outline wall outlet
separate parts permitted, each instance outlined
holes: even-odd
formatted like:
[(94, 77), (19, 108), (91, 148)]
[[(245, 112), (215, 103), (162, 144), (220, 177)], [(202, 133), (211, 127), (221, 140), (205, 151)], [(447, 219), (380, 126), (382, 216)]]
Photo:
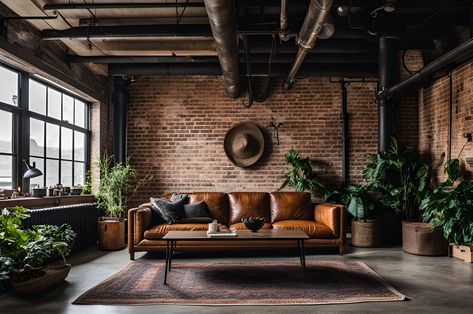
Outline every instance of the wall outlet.
[(464, 160), (466, 160), (466, 164), (467, 162), (472, 168), (473, 166), (473, 157), (468, 157)]

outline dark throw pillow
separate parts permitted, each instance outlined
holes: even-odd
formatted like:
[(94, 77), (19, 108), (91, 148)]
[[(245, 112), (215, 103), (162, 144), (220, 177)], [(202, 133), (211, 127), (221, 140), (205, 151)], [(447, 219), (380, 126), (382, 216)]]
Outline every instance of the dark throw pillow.
[(206, 203), (203, 201), (201, 201), (196, 203), (186, 204), (184, 206), (184, 216), (185, 218), (204, 217), (209, 217), (209, 216)]
[(171, 224), (179, 222), (184, 216), (184, 204), (188, 201), (188, 197), (184, 197), (179, 200), (175, 201), (169, 201), (159, 198), (150, 198), (152, 205), (152, 210), (157, 214), (163, 218), (166, 223)]

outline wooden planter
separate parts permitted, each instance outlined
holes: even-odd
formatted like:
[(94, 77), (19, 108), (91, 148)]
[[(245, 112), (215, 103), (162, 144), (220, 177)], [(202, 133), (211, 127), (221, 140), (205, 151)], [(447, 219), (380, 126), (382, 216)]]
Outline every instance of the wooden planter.
[(432, 227), (430, 223), (407, 221), (403, 221), (402, 226), (402, 232), (403, 238), (402, 243), (402, 247), (405, 252), (416, 255), (431, 256), (438, 256), (447, 255), (448, 251), (448, 243), (444, 238), (442, 230), (438, 228), (432, 230)]
[(450, 244), (451, 246), (451, 252), (452, 256), (463, 260), (466, 262), (471, 263), (473, 260), (473, 243), (469, 246), (465, 245), (462, 245), (458, 246), (454, 244)]
[(380, 244), (380, 231), (379, 224), (377, 219), (367, 219), (366, 221), (362, 220), (352, 220), (351, 226), (352, 230), (351, 245), (358, 247), (367, 247), (365, 248), (374, 247), (378, 247)]
[(125, 221), (122, 219), (115, 219), (104, 217), (98, 221), (99, 245), (100, 250), (120, 250), (126, 247), (125, 238)]
[(68, 275), (71, 268), (71, 264), (64, 264), (66, 265), (54, 266), (49, 266), (37, 268), (29, 268), (19, 273), (13, 273), (10, 281), (13, 288), (18, 293), (26, 295), (36, 295), (47, 291), (63, 282)]

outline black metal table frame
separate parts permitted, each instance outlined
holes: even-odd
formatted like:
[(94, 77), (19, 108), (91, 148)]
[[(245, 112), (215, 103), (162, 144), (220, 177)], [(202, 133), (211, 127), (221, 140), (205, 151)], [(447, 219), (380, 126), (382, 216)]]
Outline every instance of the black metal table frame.
[[(166, 239), (166, 256), (165, 265), (164, 284), (167, 285), (168, 272), (170, 272), (173, 266), (171, 266), (175, 248), (177, 247), (177, 240)], [(304, 239), (297, 239), (297, 244), (300, 261), (301, 265), (304, 275), (304, 280), (306, 284), (307, 282), (306, 261), (305, 254)], [(253, 241), (256, 239), (249, 239), (249, 241)], [(286, 239), (277, 239), (280, 240), (288, 240)], [(196, 239), (197, 241), (202, 239)], [(266, 238), (262, 240), (267, 240)]]

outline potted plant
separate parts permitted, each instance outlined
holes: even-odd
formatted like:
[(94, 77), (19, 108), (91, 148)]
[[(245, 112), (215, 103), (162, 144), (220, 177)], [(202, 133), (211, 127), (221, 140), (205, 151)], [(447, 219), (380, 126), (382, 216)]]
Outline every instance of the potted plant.
[(98, 222), (99, 236), (99, 247), (103, 250), (118, 250), (126, 247), (125, 240), (125, 224), (124, 213), (126, 210), (127, 200), (133, 189), (132, 183), (137, 174), (135, 169), (131, 165), (128, 158), (124, 163), (117, 163), (113, 164), (113, 156), (105, 155), (99, 159), (100, 181), (96, 197), (98, 209), (102, 211), (105, 216), (100, 217)]
[(86, 173), (86, 181), (83, 187), (82, 186), (83, 190), (82, 193), (85, 194), (91, 194), (92, 192), (92, 176), (90, 168)]
[[(28, 294), (36, 294), (46, 291), (62, 282), (67, 276), (72, 265), (67, 264), (65, 258), (70, 252), (76, 235), (68, 225), (57, 226), (51, 225), (42, 225), (34, 226), (30, 229), (23, 229), (21, 220), (29, 217), (26, 209), (22, 207), (16, 207), (13, 209), (4, 209), (0, 217), (1, 230), (5, 231), (0, 233), (0, 250), (1, 254), (0, 273), (0, 283), (4, 283), (9, 279), (12, 287), (19, 293)], [(60, 255), (65, 263), (62, 265), (47, 265), (54, 261)]]
[(290, 187), (294, 187), (296, 191), (301, 192), (308, 190), (314, 193), (316, 197), (323, 197), (327, 194), (327, 190), (322, 184), (318, 182), (316, 173), (312, 169), (309, 158), (302, 158), (296, 150), (292, 149), (285, 154), (285, 161), (293, 167), (286, 175), (286, 179), (278, 190), (280, 190), (287, 186)]
[(462, 258), (470, 262), (472, 261), (473, 241), (473, 181), (469, 180), (460, 180), (460, 174), (459, 159), (452, 159), (447, 162), (445, 169), (447, 176), (445, 181), (438, 184), (430, 195), (423, 202), (421, 207), (423, 211), (422, 216), (423, 220), (431, 223), (433, 228), (443, 231), (443, 236), (451, 243), (454, 256)]
[(83, 187), (79, 184), (80, 185), (74, 185), (76, 186), (72, 187), (70, 191), (70, 195), (81, 195), (83, 191)]
[(351, 245), (358, 247), (376, 247), (380, 245), (380, 230), (377, 218), (373, 216), (374, 204), (370, 197), (368, 189), (366, 185), (360, 185), (352, 184), (332, 193), (327, 197), (327, 201), (344, 204), (346, 205), (348, 211), (353, 217), (351, 224)]
[(412, 254), (423, 255), (436, 255), (438, 254), (434, 249), (438, 231), (433, 233), (430, 223), (419, 222), (420, 214), (420, 205), (427, 193), (428, 174), (429, 168), (425, 163), (421, 162), (419, 154), (415, 150), (410, 147), (399, 145), (396, 139), (392, 137), (390, 149), (369, 156), (370, 163), (365, 168), (363, 172), (364, 179), (370, 184), (370, 188), (380, 190), (382, 194), (380, 201), (382, 204), (392, 209), (403, 219), (402, 226), (402, 246), (404, 251)]

